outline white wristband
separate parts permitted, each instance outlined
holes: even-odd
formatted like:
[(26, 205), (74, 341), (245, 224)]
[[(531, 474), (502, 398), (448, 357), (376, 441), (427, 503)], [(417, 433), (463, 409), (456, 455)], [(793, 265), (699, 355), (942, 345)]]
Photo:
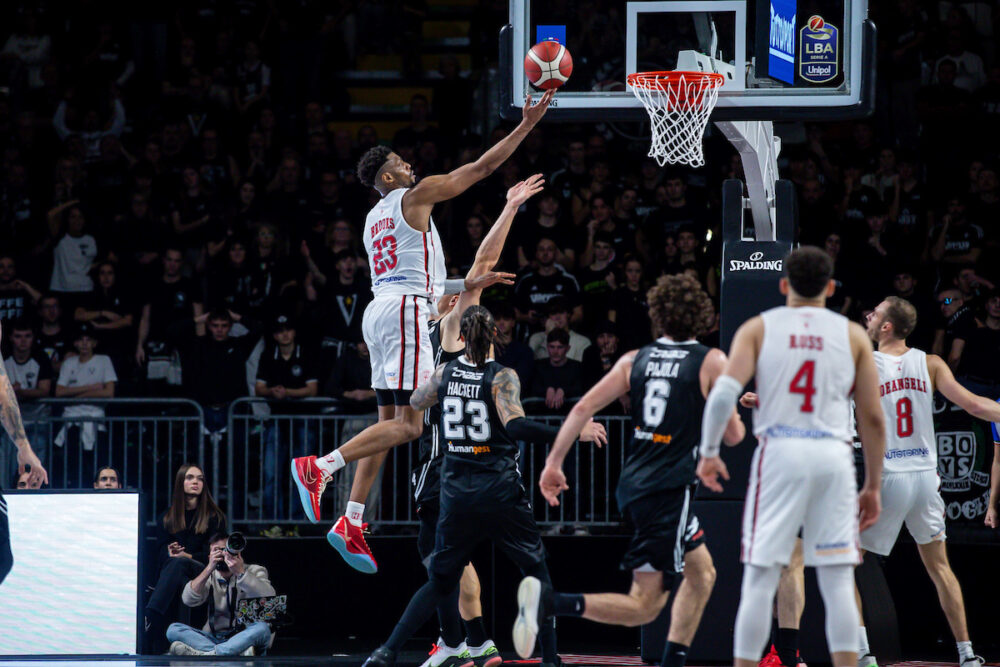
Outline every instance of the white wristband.
[(460, 293), (465, 290), (465, 279), (448, 279), (444, 281), (444, 294), (447, 295)]

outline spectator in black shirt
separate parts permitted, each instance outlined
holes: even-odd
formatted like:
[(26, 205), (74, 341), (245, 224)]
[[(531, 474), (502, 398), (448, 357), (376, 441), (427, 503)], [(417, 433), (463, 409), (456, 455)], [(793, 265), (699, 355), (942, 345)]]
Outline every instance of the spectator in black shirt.
[(516, 328), (516, 315), (514, 309), (510, 304), (501, 302), (491, 306), (490, 309), (493, 313), (497, 328), (497, 336), (498, 348), (495, 352), (496, 360), (503, 365), (514, 369), (518, 376), (522, 387), (530, 387), (533, 376), (535, 359), (531, 350), (526, 344), (515, 338)]
[(171, 213), (171, 222), (176, 241), (184, 251), (188, 269), (199, 272), (204, 272), (204, 261), (202, 250), (206, 243), (218, 233), (212, 228), (218, 228), (221, 223), (213, 201), (203, 187), (201, 175), (194, 166), (188, 165), (182, 170), (182, 189), (174, 209)]
[(594, 260), (594, 245), (595, 235), (600, 232), (609, 235), (614, 254), (621, 258), (634, 247), (636, 230), (634, 223), (619, 223), (612, 214), (612, 209), (609, 203), (609, 199), (603, 193), (591, 197), (590, 203), (591, 219), (587, 224), (587, 240), (580, 258), (580, 264), (586, 266)]
[(17, 278), (16, 262), (13, 257), (6, 255), (0, 255), (0, 326), (6, 327), (10, 322), (25, 316), (33, 310), (35, 305), (41, 297), (41, 293), (26, 282)]
[[(318, 392), (318, 365), (313, 357), (296, 342), (296, 331), (289, 317), (281, 313), (273, 321), (272, 328), (273, 348), (265, 350), (260, 359), (255, 387), (256, 396), (272, 399), (271, 406), (272, 415), (288, 415), (301, 414), (301, 407), (285, 402), (316, 396)], [(286, 418), (269, 420), (265, 428), (264, 441), (262, 504), (263, 518), (282, 520), (289, 518), (301, 519), (305, 516), (300, 504), (294, 502), (291, 516), (285, 516), (285, 500), (288, 495), (287, 476), (281, 476), (281, 482), (276, 484), (276, 476), (280, 462), (305, 455), (312, 449), (316, 436), (307, 419)]]
[(588, 245), (593, 247), (592, 263), (576, 272), (581, 291), (581, 297), (587, 306), (584, 313), (584, 330), (588, 331), (599, 322), (607, 319), (607, 312), (612, 303), (610, 298), (617, 285), (617, 279), (614, 266), (615, 254), (612, 234), (600, 230), (594, 234)]
[(312, 306), (309, 318), (310, 324), (309, 328), (318, 337), (321, 349), (322, 373), (326, 377), (345, 345), (355, 344), (363, 340), (361, 325), (365, 309), (372, 299), (371, 289), (368, 281), (358, 275), (356, 258), (346, 250), (335, 254), (326, 267), (321, 268), (307, 256), (310, 271), (306, 278), (306, 300)]
[(580, 323), (583, 318), (583, 309), (579, 301), (580, 291), (578, 281), (562, 267), (555, 263), (557, 247), (554, 241), (544, 237), (539, 239), (535, 251), (535, 268), (526, 272), (519, 277), (514, 288), (516, 310), (518, 321), (539, 329), (543, 323), (545, 312), (544, 306), (552, 299), (560, 296), (566, 298), (572, 309), (571, 323)]
[(129, 211), (117, 217), (116, 224), (118, 231), (114, 238), (108, 239), (108, 244), (113, 250), (127, 273), (143, 281), (153, 279), (164, 247), (167, 245), (171, 231), (162, 217), (155, 212), (150, 201), (150, 195), (134, 191), (129, 200)]
[(428, 122), (430, 107), (427, 97), (421, 94), (414, 94), (410, 101), (410, 124), (396, 132), (393, 141), (393, 147), (406, 146), (411, 146), (417, 151), (424, 142), (431, 142), (441, 145), (442, 136), (439, 130)]
[(549, 180), (551, 184), (552, 191), (559, 196), (564, 204), (568, 205), (571, 200), (573, 193), (584, 187), (590, 179), (589, 172), (586, 165), (585, 143), (579, 139), (572, 139), (566, 145), (566, 151), (565, 166), (561, 169), (554, 172)]
[(213, 499), (201, 468), (191, 463), (184, 463), (175, 474), (171, 504), (156, 525), (157, 583), (145, 609), (147, 641), (153, 640), (153, 652), (163, 652), (155, 642), (162, 641), (167, 624), (173, 619), (172, 614), (180, 597), (180, 592), (186, 582), (203, 569), (208, 562), (209, 540), (213, 534), (225, 532), (227, 523), (225, 516)]
[(944, 358), (955, 373), (960, 364), (966, 340), (979, 325), (971, 308), (965, 305), (961, 292), (956, 288), (947, 288), (938, 293), (937, 299), (942, 317), (935, 332), (935, 336), (932, 352)]
[(912, 333), (906, 337), (912, 346), (924, 350), (931, 350), (934, 343), (936, 324), (941, 316), (938, 304), (931, 295), (919, 288), (918, 280), (913, 269), (907, 266), (902, 266), (895, 271), (892, 294), (906, 300), (912, 304), (917, 312), (917, 323)]
[(325, 384), (323, 393), (341, 401), (337, 411), (350, 414), (374, 413), (377, 409), (374, 390), (370, 387), (371, 379), (370, 354), (366, 343), (362, 340), (345, 346)]
[(251, 297), (247, 314), (258, 320), (263, 321), (273, 316), (280, 300), (288, 290), (296, 285), (296, 281), (279, 239), (277, 226), (267, 223), (261, 223), (254, 238), (250, 262)]
[(534, 376), (529, 396), (543, 398), (545, 407), (554, 411), (563, 411), (571, 406), (566, 402), (579, 398), (584, 390), (582, 364), (567, 357), (570, 348), (569, 335), (564, 329), (554, 329), (547, 334), (548, 359), (536, 360)]
[(932, 261), (947, 264), (973, 264), (979, 259), (984, 241), (984, 233), (982, 227), (969, 221), (966, 216), (966, 206), (962, 197), (950, 197), (947, 203), (947, 211), (942, 217), (942, 222), (931, 229), (930, 236), (929, 254)]
[(55, 373), (58, 374), (65, 359), (75, 354), (70, 333), (65, 330), (63, 326), (60, 299), (54, 294), (46, 294), (39, 299), (38, 306), (40, 325), (36, 342), (37, 348), (47, 356)]
[(958, 376), (960, 382), (973, 393), (995, 399), (1000, 397), (1000, 293), (994, 290), (987, 297), (985, 306), (986, 312), (984, 326), (973, 330), (968, 334), (963, 351)]
[(575, 237), (576, 232), (561, 210), (561, 201), (554, 189), (547, 189), (537, 198), (538, 215), (533, 220), (527, 217), (520, 218), (521, 222), (514, 222), (518, 229), (517, 238), (518, 268), (522, 269), (530, 264), (539, 240), (544, 237), (550, 239), (556, 244), (557, 252), (555, 262), (570, 270), (575, 266), (577, 241)]
[(135, 338), (134, 307), (129, 295), (119, 287), (117, 280), (117, 270), (115, 264), (108, 262), (101, 262), (96, 269), (96, 277), (94, 289), (82, 305), (77, 307), (74, 316), (76, 322), (89, 322), (94, 328), (100, 339), (102, 352), (110, 357), (115, 368), (124, 370), (129, 367), (129, 359)]
[(675, 235), (684, 227), (705, 231), (708, 227), (705, 210), (691, 201), (687, 194), (688, 186), (684, 174), (679, 171), (670, 171), (665, 176), (662, 184), (656, 188), (658, 206), (650, 212), (637, 235), (636, 247), (648, 263), (656, 256), (652, 249), (660, 247), (668, 236)]
[(248, 312), (251, 302), (254, 298), (254, 289), (246, 241), (241, 237), (233, 237), (227, 242), (225, 252), (213, 261), (207, 279), (208, 293), (206, 299), (207, 306), (214, 309), (219, 308), (228, 309), (237, 312)]
[(959, 267), (952, 281), (953, 286), (960, 290), (964, 302), (978, 317), (985, 305), (985, 299), (987, 294), (995, 289), (994, 283), (977, 274), (974, 265), (966, 264)]
[[(10, 338), (11, 354), (4, 357), (3, 364), (18, 402), (28, 438), (39, 458), (51, 466), (49, 435), (49, 424), (50, 408), (36, 401), (51, 396), (54, 374), (48, 357), (35, 346), (32, 328), (26, 317), (14, 321), (4, 327), (4, 334)], [(17, 467), (12, 448), (4, 446), (0, 452), (0, 480), (10, 479)]]
[(651, 325), (649, 317), (645, 286), (643, 282), (643, 264), (637, 257), (626, 257), (624, 264), (624, 283), (616, 289), (611, 300), (611, 307), (608, 312), (608, 319), (615, 324), (619, 333), (622, 349), (627, 350), (637, 349), (651, 341)]
[(604, 321), (595, 330), (596, 337), (593, 345), (589, 346), (584, 352), (582, 364), (584, 387), (590, 387), (597, 383), (611, 368), (623, 352), (618, 334), (618, 329), (614, 322)]
[[(140, 321), (135, 356), (136, 362), (141, 365), (146, 363), (146, 378), (156, 383), (163, 381), (171, 385), (180, 385), (180, 365), (174, 358), (174, 348), (171, 343), (178, 335), (178, 326), (182, 326), (204, 313), (203, 298), (197, 284), (192, 280), (181, 275), (184, 262), (182, 250), (176, 248), (169, 248), (164, 251), (162, 275), (147, 288)], [(153, 385), (152, 390), (162, 392), (165, 387)]]

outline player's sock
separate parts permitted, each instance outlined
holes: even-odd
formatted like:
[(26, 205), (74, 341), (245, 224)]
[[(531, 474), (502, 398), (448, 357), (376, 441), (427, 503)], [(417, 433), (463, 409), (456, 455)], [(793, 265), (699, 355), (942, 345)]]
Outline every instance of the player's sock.
[(341, 454), (338, 449), (325, 456), (316, 458), (315, 464), (327, 475), (331, 475), (345, 466), (346, 464), (342, 454)]
[(662, 667), (684, 667), (686, 660), (689, 647), (686, 645), (668, 641), (664, 653), (662, 661)]
[(960, 641), (956, 643), (959, 655), (959, 662), (960, 664), (968, 659), (974, 658), (975, 656), (973, 650), (971, 641)]
[(483, 617), (480, 616), (463, 622), (466, 628), (467, 638), (467, 644), (470, 646), (482, 646), (489, 639), (486, 630)]
[(556, 616), (582, 616), (585, 610), (585, 600), (583, 594), (573, 594), (559, 593), (552, 591), (550, 599), (544, 601), (543, 605), (547, 613)]
[(796, 667), (798, 660), (797, 654), (798, 650), (798, 638), (799, 630), (796, 628), (778, 628), (775, 637), (775, 648), (782, 664), (786, 667)]
[(355, 526), (360, 527), (362, 526), (365, 507), (365, 504), (352, 501), (349, 501), (346, 508), (345, 515), (350, 523)]
[(858, 654), (860, 658), (870, 654), (870, 650), (866, 627), (861, 625), (859, 628), (859, 643)]

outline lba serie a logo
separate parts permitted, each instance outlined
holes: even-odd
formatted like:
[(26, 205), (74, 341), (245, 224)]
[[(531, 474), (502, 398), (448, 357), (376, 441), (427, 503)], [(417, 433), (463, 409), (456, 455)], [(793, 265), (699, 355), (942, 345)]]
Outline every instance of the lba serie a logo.
[(813, 83), (823, 83), (834, 79), (839, 73), (839, 30), (833, 25), (825, 22), (821, 16), (813, 15), (808, 20), (805, 26), (800, 30), (799, 67), (799, 76), (806, 81)]

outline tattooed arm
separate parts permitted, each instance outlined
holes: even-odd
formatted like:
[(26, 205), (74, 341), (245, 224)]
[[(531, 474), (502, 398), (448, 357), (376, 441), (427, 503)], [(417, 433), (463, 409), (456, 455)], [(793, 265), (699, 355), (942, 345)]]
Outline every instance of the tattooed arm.
[(441, 364), (437, 368), (428, 382), (418, 387), (411, 395), (410, 404), (413, 409), (419, 411), (425, 410), (438, 403), (438, 389), (441, 382), (445, 364)]
[(48, 481), (47, 473), (30, 446), (23, 424), (15, 391), (6, 370), (5, 364), (0, 356), (0, 421), (11, 439), (18, 450), (19, 475), (26, 472), (26, 466), (30, 467), (29, 487), (37, 488)]
[[(560, 429), (526, 418), (520, 399), (520, 381), (515, 371), (509, 368), (504, 368), (493, 377), (492, 393), (497, 412), (510, 435), (515, 439), (547, 444), (553, 442)], [(581, 425), (577, 432), (581, 440), (594, 442), (600, 446), (607, 441), (606, 432), (600, 424), (590, 422)]]

